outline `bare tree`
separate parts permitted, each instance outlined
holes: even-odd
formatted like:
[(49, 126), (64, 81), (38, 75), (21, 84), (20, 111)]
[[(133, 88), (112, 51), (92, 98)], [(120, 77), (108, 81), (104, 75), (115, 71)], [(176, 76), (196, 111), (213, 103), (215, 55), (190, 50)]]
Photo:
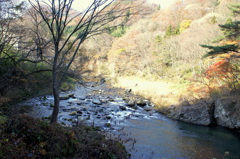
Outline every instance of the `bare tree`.
[[(52, 63), (52, 87), (54, 99), (54, 107), (52, 115), (50, 124), (53, 124), (57, 122), (58, 115), (59, 109), (59, 96), (60, 86), (63, 79), (70, 66), (74, 60), (78, 52), (81, 45), (86, 39), (90, 37), (98, 34), (104, 31), (107, 24), (118, 25), (113, 23), (116, 19), (123, 19), (127, 16), (129, 16), (129, 10), (133, 12), (138, 12), (133, 9), (131, 1), (99, 0), (92, 0), (92, 3), (84, 10), (80, 12), (76, 13), (72, 11), (72, 7), (74, 0), (48, 0), (44, 1), (36, 0), (29, 0), (29, 2), (34, 9), (40, 14), (43, 21), (46, 24), (51, 36), (54, 49), (54, 53)], [(74, 20), (75, 22), (77, 18), (77, 22), (72, 30), (69, 34), (66, 34), (66, 29)]]

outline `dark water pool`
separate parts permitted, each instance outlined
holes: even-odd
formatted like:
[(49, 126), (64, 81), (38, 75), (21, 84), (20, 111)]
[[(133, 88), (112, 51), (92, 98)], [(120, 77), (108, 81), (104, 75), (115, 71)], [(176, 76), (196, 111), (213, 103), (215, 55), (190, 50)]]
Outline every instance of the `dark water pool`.
[(130, 119), (126, 125), (124, 131), (129, 134), (136, 139), (136, 143), (133, 150), (131, 148), (132, 159), (145, 159), (149, 158), (154, 159), (214, 159), (212, 158), (221, 159), (240, 159), (240, 138), (239, 134), (233, 132), (227, 129), (219, 127), (207, 127), (194, 125), (176, 121), (167, 118), (161, 115), (158, 115), (153, 118), (149, 119)]

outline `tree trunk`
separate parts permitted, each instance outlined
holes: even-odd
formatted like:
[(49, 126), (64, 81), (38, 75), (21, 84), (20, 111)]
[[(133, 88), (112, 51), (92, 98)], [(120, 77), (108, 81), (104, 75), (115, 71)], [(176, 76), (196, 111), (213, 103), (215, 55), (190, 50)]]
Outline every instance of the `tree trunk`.
[(56, 80), (55, 83), (53, 80), (53, 89), (54, 103), (54, 108), (52, 114), (50, 123), (51, 125), (57, 123), (58, 116), (59, 110), (59, 102), (60, 104), (59, 99), (59, 91)]
[(54, 107), (51, 118), (50, 124), (54, 124), (57, 123), (58, 116), (59, 110), (59, 105), (60, 101), (59, 96), (59, 86), (60, 88), (58, 81), (57, 65), (57, 58), (55, 57), (53, 65), (52, 80), (52, 87), (54, 99)]

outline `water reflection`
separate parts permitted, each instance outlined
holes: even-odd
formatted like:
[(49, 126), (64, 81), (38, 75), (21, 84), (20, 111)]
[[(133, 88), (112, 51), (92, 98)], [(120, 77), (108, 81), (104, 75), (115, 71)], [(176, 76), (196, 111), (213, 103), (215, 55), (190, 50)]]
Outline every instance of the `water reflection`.
[(210, 159), (214, 158), (223, 159), (240, 159), (240, 139), (239, 135), (232, 132), (226, 129), (218, 127), (206, 127), (189, 124), (175, 121), (168, 119), (159, 115), (159, 119), (143, 120), (129, 120), (129, 126), (125, 130), (125, 132), (130, 133), (137, 141), (135, 146), (136, 150), (131, 150), (132, 158), (135, 159), (144, 159), (148, 158), (157, 159), (165, 158), (170, 159)]

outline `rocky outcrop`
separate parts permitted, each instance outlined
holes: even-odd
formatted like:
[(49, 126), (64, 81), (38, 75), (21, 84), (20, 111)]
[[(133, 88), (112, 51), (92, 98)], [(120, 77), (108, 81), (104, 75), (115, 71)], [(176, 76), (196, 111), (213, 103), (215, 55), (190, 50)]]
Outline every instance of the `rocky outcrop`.
[(234, 129), (239, 129), (240, 127), (240, 99), (236, 99), (228, 97), (224, 97), (226, 98), (221, 98), (216, 100), (215, 102), (215, 106), (214, 117), (215, 118), (218, 125), (229, 128)]
[(175, 119), (182, 121), (199, 125), (211, 125), (214, 123), (213, 114), (213, 107), (215, 106), (206, 102), (202, 102), (189, 106), (183, 106), (180, 108), (176, 108), (172, 107), (169, 111), (169, 112), (168, 116)]
[(222, 97), (217, 99), (213, 102), (212, 103), (208, 102), (202, 102), (188, 106), (171, 106), (170, 108), (166, 109), (162, 112), (166, 114), (171, 118), (190, 123), (195, 124), (202, 125), (206, 125), (206, 126), (215, 124), (224, 127), (232, 129), (240, 129), (240, 100), (236, 97)]

